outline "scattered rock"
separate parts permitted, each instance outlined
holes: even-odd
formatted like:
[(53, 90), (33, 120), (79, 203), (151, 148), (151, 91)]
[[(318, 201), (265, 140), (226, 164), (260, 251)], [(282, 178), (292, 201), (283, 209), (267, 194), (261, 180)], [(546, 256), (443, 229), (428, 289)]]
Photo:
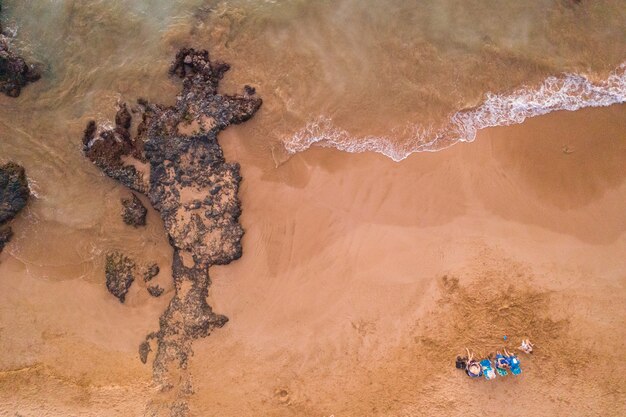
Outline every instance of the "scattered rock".
[(148, 286), (147, 289), (151, 296), (156, 297), (158, 297), (162, 295), (164, 291), (165, 290), (161, 287), (157, 285), (153, 286)]
[(124, 223), (135, 227), (144, 226), (146, 225), (146, 221), (147, 211), (146, 207), (142, 204), (141, 200), (133, 193), (131, 198), (121, 200), (123, 207), (122, 216)]
[(131, 259), (119, 252), (115, 251), (107, 255), (105, 268), (106, 282), (107, 289), (122, 303), (124, 303), (126, 295), (131, 285), (135, 279), (134, 275), (136, 267), (135, 262)]
[(10, 162), (4, 165), (0, 165), (0, 252), (9, 241), (13, 235), (11, 227), (5, 226), (26, 206), (30, 193), (24, 169), (19, 165)]
[[(41, 78), (41, 74), (39, 69), (35, 65), (27, 64), (25, 60), (10, 49), (9, 38), (3, 34), (3, 30), (0, 23), (0, 92), (12, 97), (19, 97), (22, 87)], [(2, 7), (0, 3), (0, 12)]]
[[(262, 103), (251, 87), (237, 95), (218, 94), (218, 84), (229, 66), (209, 59), (208, 52), (185, 48), (178, 52), (169, 73), (183, 79), (183, 87), (174, 106), (152, 104), (140, 98), (138, 104), (141, 120), (137, 128), (137, 135), (133, 138), (128, 130), (130, 114), (124, 104), (120, 106), (114, 129), (99, 128), (93, 121), (89, 123), (83, 136), (83, 151), (88, 158), (108, 175), (136, 191), (146, 194), (152, 205), (160, 214), (174, 252), (172, 272), (175, 292), (166, 310), (161, 317), (159, 330), (145, 340), (156, 339), (157, 349), (153, 365), (154, 380), (164, 389), (171, 388), (174, 383), (182, 390), (191, 392), (189, 378), (186, 373), (187, 360), (192, 353), (192, 340), (207, 336), (213, 329), (224, 326), (228, 318), (213, 312), (206, 300), (210, 283), (208, 268), (212, 265), (229, 263), (242, 255), (241, 240), (243, 230), (238, 220), (242, 210), (237, 195), (241, 178), (238, 164), (226, 162), (216, 134), (230, 125), (246, 121), (258, 110)], [(172, 366), (177, 367), (182, 378), (174, 377), (170, 370)], [(149, 352), (142, 343), (141, 352), (145, 352), (146, 361)]]
[(152, 350), (148, 341), (145, 341), (140, 344), (139, 349), (139, 354), (141, 362), (145, 364), (147, 360), (149, 354)]
[(159, 274), (160, 270), (159, 266), (155, 263), (154, 263), (149, 266), (148, 266), (144, 272), (143, 277), (145, 282), (149, 282), (150, 281), (156, 276)]

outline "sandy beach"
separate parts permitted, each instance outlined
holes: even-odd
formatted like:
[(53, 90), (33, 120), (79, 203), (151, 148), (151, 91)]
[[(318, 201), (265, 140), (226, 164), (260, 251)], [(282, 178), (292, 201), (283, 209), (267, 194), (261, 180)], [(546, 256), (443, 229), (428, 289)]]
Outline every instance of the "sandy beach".
[[(3, 0), (0, 16), (0, 416), (14, 417), (309, 417), (534, 416), (609, 417), (626, 415), (626, 125), (626, 15), (623, 0), (518, 2), (514, 1), (299, 0), (55, 1)], [(513, 351), (527, 337), (536, 345), (533, 355), (519, 353), (523, 373), (489, 380), (469, 378), (454, 362), (469, 349), (481, 358), (505, 348)], [(135, 213), (123, 211), (122, 200), (132, 201)]]
[[(625, 208), (626, 106), (615, 107), (562, 112), (530, 120), (521, 125), (482, 131), (475, 143), (461, 144), (441, 152), (416, 154), (399, 164), (375, 154), (347, 154), (327, 149), (310, 149), (276, 168), (255, 158), (245, 140), (255, 123), (226, 131), (220, 139), (227, 158), (241, 161), (244, 180), (240, 193), (243, 205), (244, 258), (213, 270), (210, 304), (231, 318), (229, 325), (197, 344), (190, 365), (195, 393), (189, 406), (196, 415), (243, 416), (420, 416), (521, 415), (613, 416), (624, 413), (626, 367), (619, 358), (625, 334)], [(128, 307), (120, 310), (98, 282), (33, 280), (9, 250), (2, 254), (0, 270), (21, 279), (0, 281), (2, 323), (15, 323), (2, 329), (2, 409), (11, 413), (57, 415), (71, 409), (83, 415), (139, 415), (143, 410), (137, 396), (152, 396), (149, 371), (136, 360), (138, 341), (156, 322), (161, 307), (130, 292)], [(522, 337), (529, 337), (538, 345), (532, 357), (522, 356), (523, 375), (489, 382), (471, 380), (454, 368), (454, 358), (467, 347), (482, 353), (517, 345)], [(63, 295), (63, 308), (49, 308), (56, 295)], [(114, 400), (114, 406), (103, 411), (102, 406)], [(159, 409), (158, 395), (151, 407)], [(27, 215), (16, 222), (28, 223)]]

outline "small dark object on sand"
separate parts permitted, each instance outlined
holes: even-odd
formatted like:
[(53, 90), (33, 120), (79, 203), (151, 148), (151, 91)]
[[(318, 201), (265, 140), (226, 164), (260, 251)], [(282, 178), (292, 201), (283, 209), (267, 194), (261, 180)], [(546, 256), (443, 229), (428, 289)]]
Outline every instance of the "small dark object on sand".
[(5, 227), (7, 228), (0, 229), (0, 251), (1, 253), (4, 247), (10, 240), (13, 235), (13, 233), (11, 227)]
[(466, 357), (457, 356), (455, 364), (456, 369), (465, 369), (467, 364), (468, 358)]

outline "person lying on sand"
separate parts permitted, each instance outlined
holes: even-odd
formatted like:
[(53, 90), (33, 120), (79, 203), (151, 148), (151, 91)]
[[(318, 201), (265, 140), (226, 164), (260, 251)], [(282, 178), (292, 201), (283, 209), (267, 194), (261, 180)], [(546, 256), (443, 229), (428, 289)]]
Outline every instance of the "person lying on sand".
[(533, 346), (534, 346), (530, 341), (529, 339), (523, 339), (521, 343), (521, 346), (518, 347), (518, 349), (527, 354), (532, 354), (533, 352)]
[(480, 377), (482, 374), (482, 370), (479, 361), (475, 360), (473, 356), (474, 355), (470, 353), (469, 349), (466, 348), (467, 354), (468, 354), (467, 359), (466, 366), (465, 370), (468, 376), (472, 378)]
[(496, 355), (495, 366), (500, 369), (505, 369), (509, 368), (509, 364), (504, 355), (503, 355), (498, 351)]
[(495, 360), (494, 360), (496, 371), (500, 376), (504, 376), (508, 375), (508, 373), (507, 369), (511, 369), (508, 361), (506, 357), (499, 351), (496, 354)]
[(510, 352), (505, 348), (504, 347), (503, 351), (511, 372), (514, 375), (519, 375), (522, 371), (520, 364), (520, 362), (516, 355)]

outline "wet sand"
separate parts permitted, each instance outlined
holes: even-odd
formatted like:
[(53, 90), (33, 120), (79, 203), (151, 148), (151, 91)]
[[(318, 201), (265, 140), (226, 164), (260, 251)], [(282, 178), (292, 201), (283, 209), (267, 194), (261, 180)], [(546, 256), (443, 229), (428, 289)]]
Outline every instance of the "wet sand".
[[(227, 159), (240, 161), (244, 179), (241, 190), (244, 257), (236, 262), (213, 269), (209, 304), (231, 318), (227, 326), (195, 344), (190, 366), (195, 392), (190, 401), (191, 415), (240, 416), (423, 416), (536, 415), (605, 416), (626, 414), (626, 366), (619, 355), (625, 338), (626, 208), (626, 105), (553, 114), (533, 119), (521, 125), (483, 130), (474, 143), (460, 144), (441, 152), (415, 154), (399, 164), (376, 154), (348, 154), (318, 147), (293, 157), (277, 168), (245, 139), (255, 132), (255, 121), (229, 129), (219, 137)], [(63, 280), (41, 277), (14, 256), (26, 230), (31, 230), (28, 210), (13, 223), (18, 235), (0, 257), (0, 348), (0, 410), (9, 415), (142, 415), (146, 408), (154, 410), (168, 400), (152, 390), (150, 368), (138, 362), (137, 345), (154, 327), (172, 292), (154, 301), (133, 288), (124, 307), (109, 295), (95, 273)], [(522, 376), (473, 381), (454, 368), (454, 357), (466, 347), (485, 354), (502, 346), (505, 334), (510, 348), (526, 335), (538, 345), (533, 357), (522, 356)], [(152, 250), (167, 259), (167, 242), (155, 235)], [(108, 184), (114, 195), (125, 193), (120, 187)], [(159, 222), (152, 211), (147, 222)], [(165, 284), (172, 277), (158, 276)]]

